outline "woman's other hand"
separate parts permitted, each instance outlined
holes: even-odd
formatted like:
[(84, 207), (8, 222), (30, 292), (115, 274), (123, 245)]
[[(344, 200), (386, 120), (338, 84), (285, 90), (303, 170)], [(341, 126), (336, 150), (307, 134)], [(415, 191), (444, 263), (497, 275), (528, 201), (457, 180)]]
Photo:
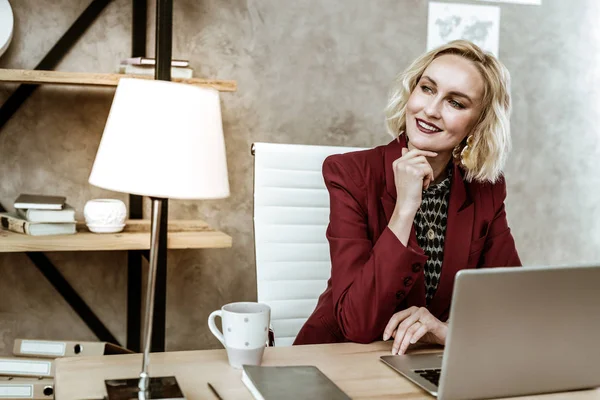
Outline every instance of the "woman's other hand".
[(384, 331), (383, 340), (385, 341), (392, 337), (394, 338), (392, 350), (392, 355), (401, 354), (405, 353), (409, 345), (421, 341), (427, 343), (439, 344), (444, 345), (446, 340), (448, 325), (435, 318), (426, 308), (414, 306), (396, 313), (391, 318)]

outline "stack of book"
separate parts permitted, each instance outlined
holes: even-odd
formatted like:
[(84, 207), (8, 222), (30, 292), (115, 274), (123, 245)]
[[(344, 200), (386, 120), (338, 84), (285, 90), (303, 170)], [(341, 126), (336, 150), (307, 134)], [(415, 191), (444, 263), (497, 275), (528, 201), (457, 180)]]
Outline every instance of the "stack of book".
[(54, 399), (54, 383), (55, 359), (62, 357), (93, 356), (116, 354), (127, 354), (132, 352), (128, 350), (106, 342), (80, 342), (15, 339), (12, 357), (0, 357), (0, 399), (7, 398)]
[(14, 202), (15, 213), (6, 212), (0, 213), (0, 221), (2, 228), (8, 230), (19, 233), (35, 236), (70, 234), (76, 233), (75, 209), (66, 203), (66, 198), (62, 196), (51, 196), (41, 195), (21, 194)]
[[(154, 58), (136, 57), (132, 58), (129, 58), (122, 60), (118, 68), (118, 72), (122, 74), (144, 75), (151, 76), (155, 76), (155, 65), (156, 63)], [(180, 78), (187, 79), (193, 77), (193, 69), (189, 67), (189, 62), (186, 60), (172, 60), (171, 65), (171, 78)]]

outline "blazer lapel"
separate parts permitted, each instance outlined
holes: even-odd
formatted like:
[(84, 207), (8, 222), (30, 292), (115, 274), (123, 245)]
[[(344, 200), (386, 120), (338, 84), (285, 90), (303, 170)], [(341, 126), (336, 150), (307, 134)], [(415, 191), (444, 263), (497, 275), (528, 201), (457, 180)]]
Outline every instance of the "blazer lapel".
[(453, 287), (455, 274), (460, 270), (466, 268), (472, 236), (474, 213), (474, 209), (472, 200), (467, 192), (461, 171), (459, 167), (455, 164), (453, 174), (453, 181), (451, 186), (444, 249), (444, 257), (442, 265), (440, 280), (435, 294), (431, 301), (429, 309), (432, 314), (436, 316), (442, 315), (449, 308)]
[(396, 201), (396, 192), (393, 168), (393, 162), (402, 155), (402, 148), (406, 146), (406, 141), (403, 134), (395, 140), (391, 142), (386, 146), (384, 148), (384, 158), (383, 156), (385, 182), (384, 189), (382, 193), (381, 200), (385, 215), (386, 226), (390, 220), (394, 210)]

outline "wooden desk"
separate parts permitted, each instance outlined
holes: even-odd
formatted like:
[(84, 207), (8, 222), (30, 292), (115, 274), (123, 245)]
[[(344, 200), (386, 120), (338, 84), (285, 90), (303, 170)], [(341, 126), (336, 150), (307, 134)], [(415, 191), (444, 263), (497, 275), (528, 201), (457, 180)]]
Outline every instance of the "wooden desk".
[[(430, 396), (408, 381), (380, 361), (379, 356), (390, 353), (392, 341), (363, 345), (351, 343), (322, 345), (270, 348), (266, 349), (263, 364), (268, 366), (279, 365), (315, 365), (319, 368), (353, 399), (391, 399), (432, 400)], [(154, 376), (167, 375), (175, 375), (187, 399), (216, 399), (208, 389), (207, 382), (212, 384), (224, 400), (241, 399), (253, 399), (241, 381), (241, 371), (233, 369), (228, 365), (225, 350), (207, 350), (180, 352), (152, 353), (150, 360), (150, 374)], [(141, 354), (77, 358), (65, 358), (57, 360), (55, 382), (57, 399), (100, 399), (105, 395), (104, 379), (131, 377), (138, 376), (141, 365)], [(556, 400), (560, 399), (573, 400), (600, 400), (600, 389), (537, 396), (521, 397), (517, 399)]]

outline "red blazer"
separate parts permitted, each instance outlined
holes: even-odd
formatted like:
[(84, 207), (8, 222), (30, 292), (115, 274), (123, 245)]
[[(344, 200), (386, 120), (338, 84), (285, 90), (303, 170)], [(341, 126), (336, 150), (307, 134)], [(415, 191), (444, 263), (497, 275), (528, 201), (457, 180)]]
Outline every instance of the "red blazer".
[[(387, 145), (368, 150), (331, 156), (323, 163), (323, 176), (330, 195), (330, 222), (327, 230), (332, 266), (327, 288), (320, 297), (316, 308), (297, 336), (294, 344), (311, 344), (349, 341), (363, 343), (381, 340), (384, 329), (392, 315), (397, 311), (413, 306), (424, 307), (426, 303), (423, 266), (428, 258), (417, 243), (414, 226), (408, 243), (405, 247), (387, 226), (395, 206), (396, 194), (392, 164), (399, 157), (406, 142), (403, 136)], [(428, 307), (429, 311), (441, 321), (448, 319), (455, 274), (461, 269), (521, 265), (512, 235), (507, 223), (504, 203), (506, 188), (504, 179), (495, 184), (470, 182), (463, 181), (463, 171), (455, 165), (450, 193), (442, 272), (437, 290)]]

